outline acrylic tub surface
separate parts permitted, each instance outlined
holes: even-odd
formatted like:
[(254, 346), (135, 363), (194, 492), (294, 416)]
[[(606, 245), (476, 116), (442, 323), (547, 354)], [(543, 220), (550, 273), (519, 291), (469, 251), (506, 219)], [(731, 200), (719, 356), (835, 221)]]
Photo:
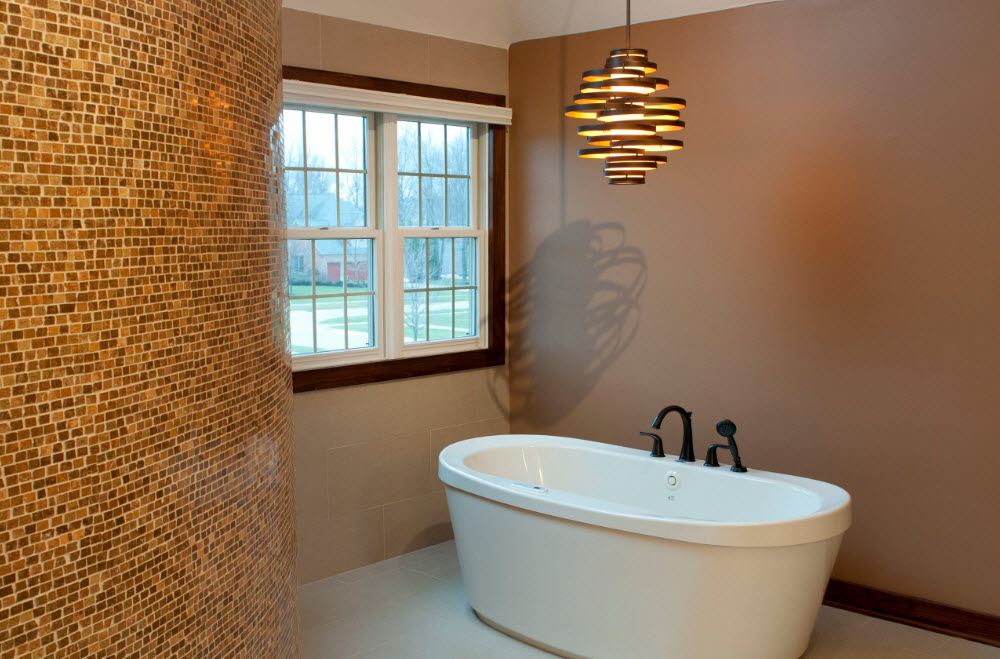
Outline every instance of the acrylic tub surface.
[(471, 439), (449, 446), (440, 454), (439, 475), (446, 486), (463, 579), (471, 605), (482, 618), (496, 627), (567, 656), (622, 658), (667, 657), (686, 659), (737, 657), (744, 659), (793, 659), (805, 651), (842, 536), (850, 523), (850, 496), (839, 487), (812, 480), (752, 470), (745, 474), (649, 456), (647, 452), (569, 438), (528, 435), (508, 435)]

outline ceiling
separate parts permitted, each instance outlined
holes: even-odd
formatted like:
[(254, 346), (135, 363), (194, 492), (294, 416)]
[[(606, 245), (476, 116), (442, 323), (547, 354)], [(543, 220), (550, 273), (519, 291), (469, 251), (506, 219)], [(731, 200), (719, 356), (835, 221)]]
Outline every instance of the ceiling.
[[(625, 0), (282, 0), (285, 7), (374, 24), (505, 48), (515, 42), (537, 38), (577, 33), (625, 25)], [(632, 5), (632, 23), (638, 23), (768, 2), (773, 0), (633, 0)]]

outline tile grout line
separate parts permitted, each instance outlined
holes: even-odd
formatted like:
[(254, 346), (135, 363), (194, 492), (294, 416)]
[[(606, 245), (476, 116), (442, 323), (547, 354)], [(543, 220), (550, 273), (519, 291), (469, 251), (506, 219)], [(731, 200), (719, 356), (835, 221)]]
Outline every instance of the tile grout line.
[(382, 538), (382, 561), (388, 560), (388, 557), (386, 556), (387, 548), (387, 531), (385, 521), (385, 504), (379, 507), (381, 508), (381, 516)]

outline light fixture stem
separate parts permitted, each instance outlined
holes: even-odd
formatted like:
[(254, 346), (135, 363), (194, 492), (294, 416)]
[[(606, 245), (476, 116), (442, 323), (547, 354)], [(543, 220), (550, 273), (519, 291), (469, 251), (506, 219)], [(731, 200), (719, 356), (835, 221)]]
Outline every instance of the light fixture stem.
[(626, 0), (626, 48), (630, 48), (630, 0)]

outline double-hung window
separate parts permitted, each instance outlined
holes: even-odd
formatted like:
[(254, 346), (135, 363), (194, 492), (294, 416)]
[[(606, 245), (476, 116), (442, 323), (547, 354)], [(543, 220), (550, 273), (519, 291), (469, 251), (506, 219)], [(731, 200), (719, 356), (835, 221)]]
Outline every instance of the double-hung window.
[[(286, 205), (290, 342), (294, 370), (301, 371), (486, 349), (490, 344), (489, 301), (489, 124), (456, 113), (454, 103), (408, 105), (408, 97), (391, 94), (346, 94), (340, 89), (286, 81), (282, 124)], [(446, 111), (435, 117), (438, 105)]]

